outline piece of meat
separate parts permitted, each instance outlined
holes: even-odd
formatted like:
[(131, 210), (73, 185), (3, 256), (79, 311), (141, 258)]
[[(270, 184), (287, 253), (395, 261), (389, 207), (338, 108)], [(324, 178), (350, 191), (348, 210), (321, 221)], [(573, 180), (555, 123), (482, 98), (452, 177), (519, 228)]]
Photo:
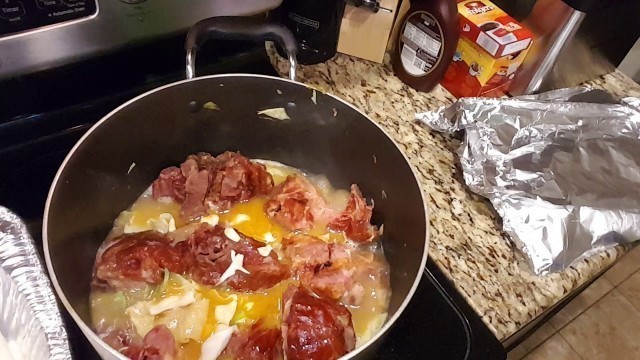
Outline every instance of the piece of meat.
[[(220, 226), (212, 226), (206, 223), (200, 223), (195, 229), (187, 238), (184, 244), (188, 246), (190, 251), (196, 259), (208, 260), (209, 261), (214, 262), (230, 252), (229, 246), (231, 242), (224, 234), (224, 228)], [(182, 246), (182, 243), (177, 244)]]
[(117, 351), (126, 354), (130, 353), (132, 354), (142, 352), (142, 339), (136, 332), (132, 324), (130, 329), (124, 329), (112, 327), (108, 328), (100, 328), (99, 324), (94, 330), (103, 341)]
[[(186, 195), (181, 207), (181, 215), (184, 219), (191, 220), (203, 215), (206, 211), (204, 201), (208, 191), (209, 185), (209, 174), (207, 170), (192, 170), (186, 180), (185, 187)], [(192, 161), (191, 159), (186, 162)]]
[(177, 350), (175, 338), (169, 329), (164, 325), (158, 325), (150, 330), (144, 337), (142, 347), (130, 347), (124, 351), (124, 355), (133, 360), (175, 360), (177, 356)]
[(305, 230), (313, 227), (314, 218), (310, 206), (310, 197), (314, 195), (310, 190), (311, 184), (307, 184), (307, 180), (300, 176), (294, 175), (289, 175), (286, 180), (276, 187), (271, 195), (269, 200), (265, 203), (265, 210), (269, 217), (288, 230)]
[(280, 328), (266, 328), (261, 320), (257, 320), (249, 329), (244, 329), (235, 333), (230, 340), (220, 358), (231, 358), (237, 360), (279, 360), (283, 359), (282, 339), (282, 334)]
[(279, 261), (275, 252), (270, 252), (268, 256), (264, 257), (256, 249), (265, 245), (248, 237), (240, 236), (244, 239), (237, 243), (233, 243), (232, 247), (236, 252), (244, 255), (244, 268), (250, 272), (250, 274), (246, 274), (238, 272), (233, 276), (227, 280), (227, 284), (234, 289), (241, 291), (253, 291), (270, 288), (290, 276), (289, 268)]
[(341, 302), (345, 304), (359, 305), (365, 295), (365, 288), (370, 289), (375, 289), (378, 297), (383, 299), (386, 295), (386, 289), (390, 289), (389, 269), (389, 265), (384, 257), (376, 256), (372, 252), (365, 250), (359, 250), (352, 253), (353, 279), (354, 286), (347, 291), (342, 297)]
[[(340, 300), (346, 294), (356, 285), (353, 281), (353, 275), (354, 269), (350, 266), (318, 266), (314, 269), (309, 269), (300, 273), (300, 282), (317, 294), (335, 300)], [(354, 297), (354, 301), (363, 300)]]
[(248, 200), (255, 196), (269, 195), (273, 187), (273, 180), (264, 165), (252, 162), (247, 158), (235, 152), (226, 152), (216, 157), (206, 153), (199, 153), (195, 155), (190, 155), (179, 167), (170, 167), (162, 170), (159, 176), (152, 185), (153, 196), (157, 198), (164, 197), (170, 197), (181, 204), (181, 214), (186, 220), (191, 220), (205, 214), (207, 210), (226, 211), (236, 203)]
[(189, 157), (180, 165), (180, 170), (185, 179), (187, 179), (192, 175), (197, 174), (200, 170), (199, 164), (196, 160)]
[(128, 288), (146, 283), (155, 284), (162, 282), (165, 269), (175, 273), (184, 273), (190, 269), (190, 262), (191, 256), (187, 256), (180, 248), (173, 247), (169, 238), (162, 234), (154, 231), (147, 231), (138, 233), (126, 234), (114, 239), (111, 246), (106, 249), (96, 261), (95, 274), (97, 278), (106, 282), (114, 288)]
[(282, 241), (282, 250), (285, 258), (289, 259), (293, 268), (298, 268), (308, 266), (314, 266), (319, 264), (323, 264), (330, 261), (331, 253), (331, 245), (318, 238), (302, 234), (295, 234), (284, 238)]
[(350, 198), (344, 211), (337, 217), (328, 224), (329, 229), (336, 231), (344, 231), (346, 236), (350, 239), (359, 243), (370, 242), (378, 235), (377, 228), (370, 223), (371, 219), (373, 206), (368, 205), (362, 195), (357, 185), (353, 184), (351, 187)]
[[(256, 196), (268, 195), (271, 191), (273, 187), (273, 180), (270, 174), (266, 171), (266, 167), (261, 164), (252, 162), (247, 158), (235, 152), (226, 152), (215, 158), (217, 168), (215, 172), (210, 175), (209, 190), (205, 202), (210, 209), (214, 209), (218, 211), (224, 211), (229, 209), (233, 204), (244, 201)], [(209, 159), (206, 154), (199, 156)], [(206, 168), (209, 165), (202, 165)]]
[(192, 160), (195, 162), (198, 169), (208, 170), (212, 174), (218, 170), (220, 166), (220, 162), (216, 158), (216, 157), (206, 152), (199, 152), (199, 153), (187, 156), (187, 161)]
[(224, 230), (219, 227), (210, 226), (209, 224), (204, 223), (199, 225), (185, 241), (176, 244), (177, 247), (184, 247), (189, 254), (193, 257), (193, 265), (190, 271), (192, 277), (196, 282), (207, 285), (216, 285), (222, 274), (228, 266), (217, 261), (225, 256), (230, 257), (230, 249), (228, 249), (229, 240), (224, 235)]
[(299, 234), (286, 237), (282, 242), (283, 255), (290, 262), (292, 267), (302, 284), (317, 294), (336, 300), (340, 299), (356, 285), (352, 282), (353, 268), (351, 263), (350, 250), (347, 246), (340, 244), (330, 244), (311, 236)]
[(295, 288), (291, 287), (285, 293), (283, 299), (283, 323), (282, 330), (284, 353), (288, 360), (306, 359), (317, 360), (330, 360), (339, 358), (355, 348), (356, 341), (350, 312), (342, 305), (335, 301), (316, 297), (308, 290), (303, 287)]
[(235, 242), (227, 238), (224, 234), (224, 228), (220, 226), (213, 227), (208, 224), (204, 223), (188, 238), (184, 245), (180, 244), (176, 246), (188, 246), (194, 257), (194, 263), (191, 273), (195, 281), (207, 285), (216, 285), (224, 272), (231, 264), (231, 251), (244, 255), (243, 267), (251, 273), (249, 274), (238, 272), (224, 282), (234, 289), (240, 291), (252, 291), (269, 288), (290, 276), (287, 266), (281, 263), (273, 252), (264, 258), (256, 249), (265, 245), (240, 233), (240, 241)]
[(152, 183), (152, 193), (154, 198), (169, 197), (178, 202), (182, 202), (186, 196), (186, 179), (180, 168), (174, 166), (163, 169), (160, 173), (157, 179)]
[(157, 284), (163, 280), (165, 268), (172, 273), (188, 274), (199, 283), (207, 285), (217, 285), (222, 275), (232, 263), (231, 251), (244, 255), (243, 267), (251, 273), (249, 275), (238, 271), (224, 282), (237, 291), (252, 291), (269, 288), (290, 276), (288, 267), (280, 262), (274, 252), (265, 257), (260, 254), (257, 249), (265, 244), (239, 233), (240, 240), (235, 242), (226, 237), (223, 227), (204, 223), (184, 226), (189, 231), (176, 231), (180, 236), (165, 235), (154, 231), (149, 231), (123, 235), (111, 241), (109, 247), (96, 259), (94, 287), (105, 288), (131, 288), (141, 286), (146, 283)]
[(271, 194), (269, 199), (265, 204), (265, 210), (272, 219), (288, 230), (306, 230), (312, 228), (315, 223), (325, 223), (337, 215), (335, 210), (330, 207), (315, 187), (305, 177), (295, 174), (287, 177), (284, 182), (275, 187)]

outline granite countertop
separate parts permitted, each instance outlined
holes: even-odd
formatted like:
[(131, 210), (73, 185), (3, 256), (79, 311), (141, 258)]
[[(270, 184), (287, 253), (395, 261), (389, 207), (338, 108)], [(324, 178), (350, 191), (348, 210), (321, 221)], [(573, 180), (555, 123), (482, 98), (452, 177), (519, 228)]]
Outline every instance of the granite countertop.
[[(501, 229), (499, 217), (487, 200), (472, 193), (465, 185), (455, 152), (461, 141), (456, 137), (436, 132), (414, 120), (414, 114), (452, 103), (456, 99), (439, 85), (429, 93), (418, 92), (403, 84), (393, 73), (389, 66), (358, 59), (347, 55), (339, 54), (328, 62), (310, 66), (299, 66), (297, 80), (338, 96), (356, 106), (384, 128), (400, 146), (416, 169), (426, 194), (430, 220), (430, 238), (429, 255), (447, 275), (499, 340), (503, 341), (590, 279), (602, 272), (627, 250), (620, 246), (590, 258), (562, 272), (543, 276), (534, 275)], [(615, 72), (586, 83), (594, 87), (604, 89), (618, 96), (640, 96), (640, 86), (620, 72)], [(282, 76), (288, 74), (288, 64), (269, 48), (272, 62)]]

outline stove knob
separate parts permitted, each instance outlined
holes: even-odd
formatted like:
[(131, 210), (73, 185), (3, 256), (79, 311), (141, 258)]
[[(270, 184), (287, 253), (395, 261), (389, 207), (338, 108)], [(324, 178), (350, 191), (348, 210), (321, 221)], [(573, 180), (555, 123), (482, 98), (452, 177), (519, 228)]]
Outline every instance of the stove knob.
[(0, 19), (7, 20), (11, 22), (18, 21), (22, 20), (22, 18), (25, 14), (25, 9), (23, 4), (21, 1), (13, 0), (0, 0)]

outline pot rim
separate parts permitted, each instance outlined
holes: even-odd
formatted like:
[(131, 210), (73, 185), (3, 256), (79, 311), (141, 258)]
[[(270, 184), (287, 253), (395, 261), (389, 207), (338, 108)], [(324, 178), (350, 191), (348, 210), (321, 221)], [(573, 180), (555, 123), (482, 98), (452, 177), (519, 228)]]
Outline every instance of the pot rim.
[[(315, 90), (312, 86), (293, 80), (266, 75), (237, 73), (211, 75), (182, 80), (158, 87), (137, 96), (127, 101), (116, 108), (103, 117), (86, 132), (71, 149), (60, 166), (53, 180), (46, 200), (43, 218), (42, 232), (45, 260), (48, 272), (55, 290), (64, 306), (86, 337), (89, 337), (114, 356), (120, 359), (126, 360), (127, 358), (107, 344), (81, 319), (67, 299), (58, 282), (50, 257), (48, 238), (48, 217), (52, 196), (64, 168), (81, 144), (90, 136), (92, 132), (114, 115), (129, 105), (147, 96), (159, 91), (188, 82), (203, 81), (222, 78), (243, 77), (251, 77), (262, 78), (291, 83)], [(427, 206), (424, 189), (418, 177), (416, 170), (407, 157), (405, 153), (396, 142), (381, 125), (350, 103), (330, 93), (322, 93), (348, 106), (372, 123), (391, 141), (401, 154), (411, 170), (415, 181), (419, 188), (425, 216), (425, 243), (419, 271), (415, 276), (412, 286), (393, 316), (387, 319), (382, 328), (368, 341), (340, 358), (341, 360), (352, 359), (384, 336), (403, 313), (415, 293), (421, 279), (427, 262), (429, 246), (429, 212)]]

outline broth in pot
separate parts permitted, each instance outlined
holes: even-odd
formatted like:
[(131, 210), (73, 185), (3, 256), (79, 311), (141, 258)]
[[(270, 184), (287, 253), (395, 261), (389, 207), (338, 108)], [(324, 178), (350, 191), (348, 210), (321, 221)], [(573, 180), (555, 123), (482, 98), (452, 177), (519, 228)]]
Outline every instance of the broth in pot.
[(227, 152), (215, 157), (205, 152), (189, 156), (180, 166), (164, 169), (150, 187), (130, 207), (119, 215), (96, 256), (90, 296), (92, 324), (97, 334), (109, 345), (131, 359), (334, 359), (344, 355), (367, 341), (381, 328), (386, 319), (390, 296), (389, 269), (379, 238), (382, 230), (371, 224), (372, 205), (368, 204), (355, 183), (349, 190), (335, 189), (324, 176), (306, 174), (300, 170), (273, 161), (251, 160), (237, 153)]

